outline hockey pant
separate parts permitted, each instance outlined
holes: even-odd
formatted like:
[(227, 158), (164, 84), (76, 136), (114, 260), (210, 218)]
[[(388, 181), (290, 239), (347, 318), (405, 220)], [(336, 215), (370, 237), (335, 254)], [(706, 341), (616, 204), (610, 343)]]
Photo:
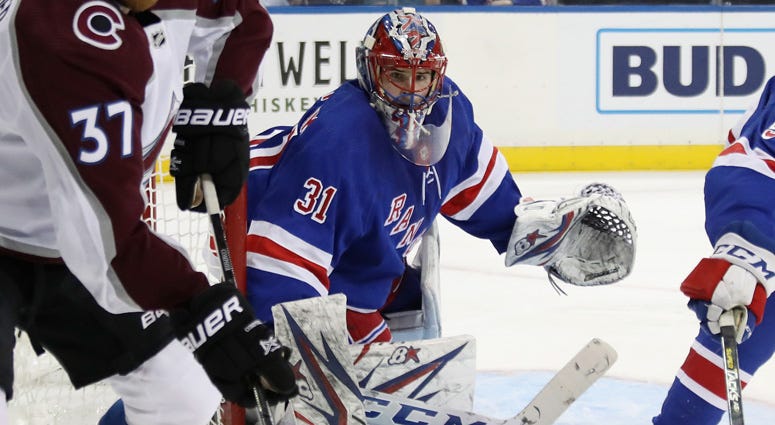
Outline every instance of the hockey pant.
[(376, 311), (368, 312), (359, 311), (348, 307), (346, 314), (350, 343), (363, 344), (374, 342), (407, 341), (437, 338), (441, 336), (438, 306), (438, 291), (437, 284), (430, 285), (422, 281), (420, 267), (407, 266), (402, 277), (393, 282), (393, 287), (384, 307)]
[[(156, 355), (125, 376), (115, 375), (106, 380), (119, 396), (123, 408), (117, 410), (118, 418), (101, 421), (99, 425), (147, 424), (162, 425), (206, 424), (213, 415), (221, 401), (221, 396), (215, 387), (211, 385), (204, 371), (183, 346), (176, 339)], [(119, 418), (122, 411), (125, 416), (125, 422), (114, 421)]]
[(359, 344), (365, 344), (375, 342), (390, 342), (392, 338), (392, 331), (384, 317), (391, 314), (399, 314), (403, 312), (416, 311), (421, 309), (420, 273), (417, 269), (407, 266), (403, 276), (397, 279), (393, 283), (390, 294), (383, 308), (375, 311), (362, 311), (348, 307), (346, 313), (346, 320), (350, 343)]
[(205, 424), (216, 410), (221, 397), (193, 356), (174, 337), (166, 315), (155, 312), (142, 312), (113, 315), (102, 309), (64, 264), (42, 264), (0, 254), (0, 386), (8, 398), (12, 397), (13, 373), (11, 355), (15, 343), (14, 326), (24, 330), (39, 353), (46, 351), (54, 355), (67, 373), (74, 387), (78, 388), (106, 379), (125, 401), (130, 425), (177, 425), (201, 423)]

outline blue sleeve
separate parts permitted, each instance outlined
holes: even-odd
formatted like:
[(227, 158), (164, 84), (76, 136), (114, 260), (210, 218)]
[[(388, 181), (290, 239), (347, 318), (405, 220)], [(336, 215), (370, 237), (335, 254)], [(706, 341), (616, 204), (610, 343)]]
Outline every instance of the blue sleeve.
[[(452, 185), (468, 185), (464, 192), (473, 191), (468, 194), (461, 193), (446, 201), (441, 213), (453, 223), (466, 232), (476, 237), (490, 240), (499, 254), (505, 252), (515, 220), (514, 208), (522, 197), (520, 191), (510, 172), (507, 161), (475, 122), (473, 108), (470, 102), (460, 89), (450, 80), (451, 85), (458, 94), (455, 98), (455, 122), (453, 134), (456, 138), (452, 141), (449, 154), (459, 157), (458, 181)], [(476, 207), (472, 214), (455, 214), (462, 209), (471, 208)], [(478, 176), (482, 178), (471, 181), (470, 178)]]
[(719, 238), (728, 232), (736, 233), (748, 241), (775, 253), (775, 197), (771, 195), (775, 192), (775, 180), (747, 168), (725, 166), (712, 168), (707, 174), (705, 179), (706, 231), (710, 241), (714, 245)]
[(449, 221), (456, 225), (466, 232), (476, 237), (489, 240), (500, 255), (506, 251), (508, 243), (516, 218), (514, 208), (518, 203), (521, 196), (519, 189), (509, 173), (501, 181), (497, 189), (469, 219), (462, 221), (447, 217)]

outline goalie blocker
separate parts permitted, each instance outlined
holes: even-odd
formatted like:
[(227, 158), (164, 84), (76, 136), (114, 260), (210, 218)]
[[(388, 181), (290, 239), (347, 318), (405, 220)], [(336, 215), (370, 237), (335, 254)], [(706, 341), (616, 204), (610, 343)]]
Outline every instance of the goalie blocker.
[(509, 242), (505, 262), (506, 266), (525, 264), (541, 266), (546, 269), (552, 282), (555, 277), (567, 283), (582, 286), (604, 285), (614, 283), (626, 277), (633, 268), (637, 235), (635, 223), (621, 194), (609, 185), (594, 183), (584, 187), (576, 197), (565, 199), (522, 202), (515, 207), (516, 219)]

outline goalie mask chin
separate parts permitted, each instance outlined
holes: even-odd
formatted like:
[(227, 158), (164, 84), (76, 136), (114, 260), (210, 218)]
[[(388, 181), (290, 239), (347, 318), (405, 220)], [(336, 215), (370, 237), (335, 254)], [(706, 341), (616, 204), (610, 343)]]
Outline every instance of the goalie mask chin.
[(514, 264), (530, 264), (544, 267), (550, 276), (571, 284), (582, 286), (591, 286), (615, 283), (628, 275), (633, 267), (637, 234), (636, 227), (626, 204), (619, 193), (606, 184), (591, 184), (582, 189), (580, 196), (563, 200), (536, 201), (520, 203), (514, 210), (517, 217), (508, 246), (505, 262), (508, 267)]
[(371, 104), (380, 116), (393, 143), (394, 148), (405, 158), (415, 164), (425, 166), (433, 165), (444, 155), (449, 139), (433, 135), (433, 128), (424, 127), (425, 120), (440, 96), (444, 79), (447, 61), (440, 38), (433, 24), (409, 6), (385, 14), (369, 28), (360, 46), (356, 48), (356, 58), (359, 86), (369, 94)]
[(407, 160), (417, 165), (424, 166), (431, 166), (437, 163), (444, 155), (449, 145), (451, 129), (451, 102), (447, 103), (447, 109), (444, 122), (437, 126), (430, 124), (423, 124), (430, 111), (414, 111), (396, 108), (383, 102), (379, 99), (374, 99), (372, 104), (380, 116), (384, 125), (390, 136), (393, 147)]

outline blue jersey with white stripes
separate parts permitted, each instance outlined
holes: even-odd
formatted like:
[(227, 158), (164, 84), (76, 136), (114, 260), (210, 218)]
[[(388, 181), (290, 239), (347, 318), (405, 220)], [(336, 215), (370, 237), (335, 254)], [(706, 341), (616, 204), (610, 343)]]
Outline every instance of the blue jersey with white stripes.
[(248, 296), (261, 320), (271, 321), (270, 307), (276, 303), (333, 293), (344, 293), (348, 299), (348, 309), (360, 312), (374, 312), (384, 305), (394, 280), (403, 274), (405, 255), (440, 213), (473, 236), (489, 239), (498, 252), (505, 251), (515, 219), (513, 209), (520, 199), (520, 192), (509, 171), (505, 159), (475, 123), (472, 105), (453, 81), (445, 79), (445, 92), (455, 94), (439, 100), (425, 120), (426, 127), (449, 134), (449, 147), (441, 160), (432, 166), (418, 166), (406, 160), (391, 146), (392, 142), (377, 112), (370, 106), (368, 95), (355, 81), (347, 82), (314, 104), (295, 126), (269, 129), (256, 137), (251, 146), (251, 170), (248, 185)]
[[(775, 198), (775, 78), (771, 78), (766, 84), (757, 105), (747, 111), (736, 126), (730, 130), (726, 146), (706, 175), (705, 184), (706, 231), (712, 245), (751, 265), (760, 272), (768, 297), (762, 320), (755, 328), (751, 337), (739, 345), (740, 377), (744, 387), (755, 373), (775, 352), (775, 298), (772, 294), (775, 287)], [(676, 425), (690, 423), (696, 425), (718, 424), (726, 408), (726, 393), (724, 377), (722, 349), (719, 337), (700, 330), (665, 399), (660, 414), (653, 419), (654, 425)]]
[(771, 252), (775, 252), (775, 198), (772, 194), (775, 184), (775, 78), (771, 78), (767, 83), (757, 105), (748, 111), (736, 126), (729, 131), (728, 145), (716, 160), (706, 177), (706, 229), (711, 242), (715, 244), (718, 238), (729, 232), (734, 232), (750, 242), (760, 246)]

